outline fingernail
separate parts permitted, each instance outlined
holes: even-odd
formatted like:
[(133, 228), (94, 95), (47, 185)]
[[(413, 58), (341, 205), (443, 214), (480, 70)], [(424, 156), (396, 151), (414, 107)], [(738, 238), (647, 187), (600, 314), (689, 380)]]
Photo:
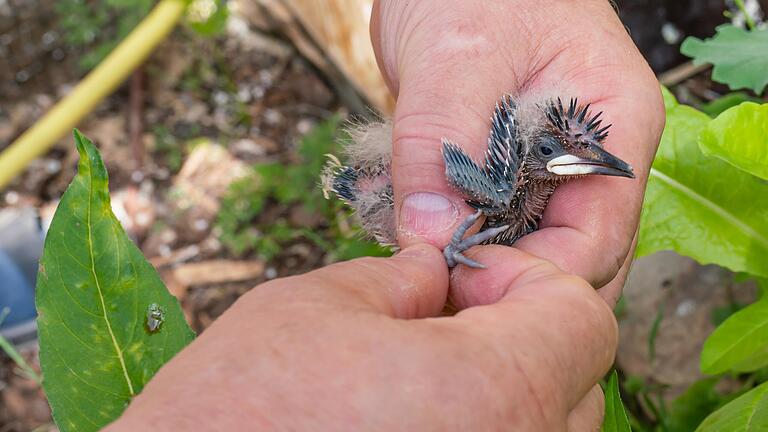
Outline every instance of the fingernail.
[(400, 213), (400, 230), (412, 235), (422, 235), (430, 233), (443, 231), (451, 227), (458, 219), (458, 210), (454, 204), (444, 196), (435, 193), (423, 192), (419, 192), (408, 195), (403, 202)]

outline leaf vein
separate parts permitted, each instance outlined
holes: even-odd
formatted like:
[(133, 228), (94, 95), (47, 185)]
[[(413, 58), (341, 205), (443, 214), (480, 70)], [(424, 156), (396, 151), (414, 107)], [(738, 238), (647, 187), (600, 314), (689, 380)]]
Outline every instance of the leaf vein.
[(93, 190), (94, 174), (91, 168), (88, 189), (87, 227), (87, 241), (88, 249), (91, 260), (91, 269), (96, 285), (98, 295), (104, 316), (108, 331), (117, 354), (124, 377), (128, 386), (129, 392), (131, 396), (135, 395), (134, 389), (128, 373), (122, 350), (118, 343), (107, 314), (106, 306), (98, 275), (96, 271), (93, 244), (91, 216), (93, 204)]
[(762, 235), (753, 228), (725, 209), (708, 199), (704, 197), (689, 187), (668, 176), (662, 172), (655, 168), (651, 168), (650, 175), (655, 177), (669, 186), (684, 194), (694, 201), (704, 206), (748, 236), (754, 239), (768, 252), (768, 238)]

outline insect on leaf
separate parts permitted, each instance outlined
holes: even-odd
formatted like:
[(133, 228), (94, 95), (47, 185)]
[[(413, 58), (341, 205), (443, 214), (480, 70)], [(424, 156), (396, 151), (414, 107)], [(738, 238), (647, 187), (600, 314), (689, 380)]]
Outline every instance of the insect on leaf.
[[(166, 290), (157, 273), (127, 236), (111, 210), (106, 169), (94, 145), (75, 129), (74, 137), (80, 157), (78, 173), (62, 197), (48, 232), (37, 278), (37, 301), (41, 367), (43, 372), (43, 386), (59, 429), (63, 431), (96, 431), (117, 418), (158, 369), (193, 339), (194, 335), (185, 320), (177, 299)], [(149, 309), (162, 311), (162, 325), (147, 322)]]

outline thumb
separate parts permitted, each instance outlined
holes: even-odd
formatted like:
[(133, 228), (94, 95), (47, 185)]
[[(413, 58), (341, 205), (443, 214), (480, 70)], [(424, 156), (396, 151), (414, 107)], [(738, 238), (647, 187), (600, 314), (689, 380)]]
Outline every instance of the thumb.
[(447, 245), (453, 231), (472, 211), (446, 182), (441, 151), (441, 137), (455, 142), (477, 161), (481, 160), (486, 147), (493, 105), (503, 93), (513, 91), (518, 87), (516, 75), (508, 60), (518, 56), (498, 52), (503, 45), (496, 38), (500, 33), (494, 31), (488, 17), (495, 14), (485, 9), (497, 7), (484, 2), (441, 1), (439, 5), (432, 1), (412, 2), (406, 7), (395, 1), (377, 3), (372, 20), (372, 34), (379, 64), (390, 87), (397, 96), (393, 128), (392, 178), (399, 242), (402, 247), (425, 241), (439, 247)]
[(448, 283), (448, 273), (443, 256), (438, 249), (425, 244), (418, 244), (404, 250), (392, 257), (386, 258), (365, 257), (338, 263), (298, 276), (275, 280), (262, 286), (260, 292), (286, 296), (287, 298), (272, 298), (271, 303), (288, 303), (292, 299), (297, 298), (297, 290), (301, 291), (299, 297), (314, 304), (324, 304), (347, 310), (364, 310), (397, 318), (409, 319), (430, 317), (438, 315), (444, 306), (447, 297)]

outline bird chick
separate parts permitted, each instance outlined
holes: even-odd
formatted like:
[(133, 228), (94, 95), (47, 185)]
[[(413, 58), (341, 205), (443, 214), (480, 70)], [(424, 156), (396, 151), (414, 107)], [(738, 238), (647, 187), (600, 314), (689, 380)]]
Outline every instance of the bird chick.
[[(602, 144), (611, 125), (601, 127), (601, 112), (592, 116), (589, 104), (581, 105), (574, 97), (565, 108), (559, 97), (540, 103), (523, 103), (506, 94), (495, 106), (485, 159), (482, 165), (478, 164), (456, 144), (447, 138), (441, 140), (447, 182), (477, 211), (462, 222), (453, 235), (450, 243), (443, 251), (449, 268), (461, 263), (474, 268), (485, 268), (481, 264), (464, 256), (462, 252), (478, 244), (496, 244), (511, 245), (521, 237), (537, 229), (549, 199), (557, 186), (570, 179), (586, 175), (606, 175), (634, 178), (632, 167), (603, 149)], [(391, 147), (391, 124), (379, 123), (366, 127), (351, 130), (352, 144), (345, 148), (350, 164), (345, 166), (332, 156), (321, 177), (326, 198), (331, 191), (355, 210), (364, 229), (382, 244), (392, 245), (396, 243), (394, 208), (390, 171)], [(465, 234), (484, 215), (485, 220), (479, 232), (466, 238)]]

